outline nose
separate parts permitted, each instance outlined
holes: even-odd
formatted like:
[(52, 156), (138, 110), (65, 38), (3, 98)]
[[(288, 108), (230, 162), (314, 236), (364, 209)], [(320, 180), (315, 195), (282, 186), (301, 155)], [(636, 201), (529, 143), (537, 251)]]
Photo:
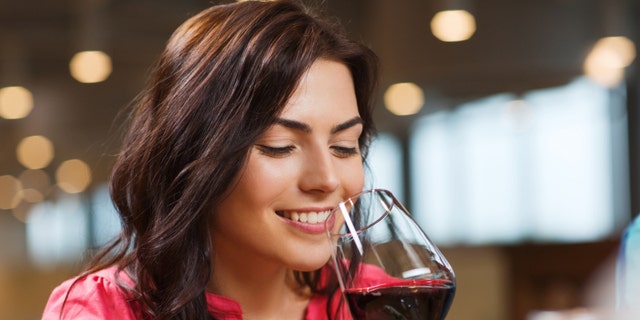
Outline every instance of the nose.
[(303, 165), (304, 169), (300, 178), (300, 187), (304, 192), (329, 193), (337, 190), (340, 184), (340, 181), (336, 166), (335, 159), (328, 152), (316, 152), (307, 156)]

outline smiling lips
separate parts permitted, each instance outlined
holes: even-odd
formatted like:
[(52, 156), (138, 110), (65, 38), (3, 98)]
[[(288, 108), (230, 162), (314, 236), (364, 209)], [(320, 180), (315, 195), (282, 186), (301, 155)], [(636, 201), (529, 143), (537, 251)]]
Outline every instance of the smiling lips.
[(281, 216), (282, 216), (295, 222), (298, 222), (312, 224), (317, 224), (324, 223), (330, 213), (330, 210), (324, 210), (326, 211), (312, 212), (294, 212), (296, 211), (288, 212), (282, 212)]

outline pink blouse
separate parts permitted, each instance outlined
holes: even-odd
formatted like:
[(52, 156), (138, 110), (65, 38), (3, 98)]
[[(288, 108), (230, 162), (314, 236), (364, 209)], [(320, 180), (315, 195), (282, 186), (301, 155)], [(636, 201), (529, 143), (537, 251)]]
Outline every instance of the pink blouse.
[[(53, 290), (43, 313), (42, 320), (77, 319), (115, 319), (126, 320), (143, 319), (140, 304), (126, 293), (116, 284), (115, 266), (90, 274), (86, 277), (67, 280)], [(239, 303), (229, 298), (211, 293), (206, 293), (209, 313), (217, 320), (242, 320), (242, 310)], [(311, 299), (307, 307), (305, 320), (328, 320), (326, 308), (328, 300), (328, 296), (315, 294)], [(126, 285), (133, 286), (133, 282), (123, 271), (117, 279)], [(377, 269), (369, 275), (373, 278), (383, 278), (388, 277), (381, 270)], [(343, 307), (341, 319), (352, 319)], [(342, 297), (338, 294), (333, 296), (335, 306), (339, 305), (336, 300)], [(68, 296), (64, 308), (64, 314), (60, 314), (65, 297)], [(75, 280), (72, 290), (70, 289)], [(331, 314), (335, 313), (332, 309)]]

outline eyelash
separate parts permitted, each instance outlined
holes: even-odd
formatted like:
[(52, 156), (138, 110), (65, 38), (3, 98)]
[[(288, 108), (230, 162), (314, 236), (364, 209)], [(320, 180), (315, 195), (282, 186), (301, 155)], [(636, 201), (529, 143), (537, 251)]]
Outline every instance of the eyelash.
[[(294, 146), (278, 147), (272, 147), (265, 145), (257, 145), (258, 150), (264, 154), (269, 156), (278, 157), (282, 157), (287, 155), (292, 152), (295, 148)], [(354, 147), (346, 147), (334, 146), (330, 147), (335, 151), (337, 156), (341, 158), (346, 158), (358, 154), (358, 149)]]
[(357, 155), (358, 153), (358, 149), (354, 147), (345, 147), (335, 146), (331, 148), (334, 150), (335, 150), (339, 157), (344, 158), (346, 158), (350, 156)]
[(266, 155), (277, 157), (281, 157), (286, 155), (292, 152), (295, 148), (294, 146), (278, 147), (272, 147), (264, 145), (257, 145), (259, 151)]

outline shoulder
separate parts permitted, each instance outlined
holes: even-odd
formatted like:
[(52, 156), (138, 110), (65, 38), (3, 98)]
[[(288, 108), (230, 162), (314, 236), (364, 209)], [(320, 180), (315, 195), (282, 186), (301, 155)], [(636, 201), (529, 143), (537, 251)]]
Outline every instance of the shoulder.
[(130, 278), (123, 272), (116, 274), (116, 267), (111, 267), (86, 275), (67, 280), (53, 290), (43, 312), (42, 320), (56, 319), (135, 319), (135, 307), (134, 299), (121, 288), (118, 283), (129, 286), (133, 284)]

